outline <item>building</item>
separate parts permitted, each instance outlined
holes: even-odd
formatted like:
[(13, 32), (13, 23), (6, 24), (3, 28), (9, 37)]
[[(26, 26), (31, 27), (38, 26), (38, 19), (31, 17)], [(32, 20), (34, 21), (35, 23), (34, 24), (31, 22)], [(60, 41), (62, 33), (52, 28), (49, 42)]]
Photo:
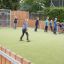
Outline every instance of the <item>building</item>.
[(64, 0), (51, 0), (51, 6), (54, 5), (52, 6), (59, 7), (64, 7)]

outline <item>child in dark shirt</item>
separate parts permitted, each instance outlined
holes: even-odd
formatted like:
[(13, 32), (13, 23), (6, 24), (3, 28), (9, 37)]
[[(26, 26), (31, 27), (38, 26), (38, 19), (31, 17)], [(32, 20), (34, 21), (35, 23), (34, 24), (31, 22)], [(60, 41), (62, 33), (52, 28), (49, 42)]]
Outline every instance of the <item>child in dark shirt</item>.
[(35, 24), (35, 31), (37, 31), (39, 24), (39, 18), (37, 18)]

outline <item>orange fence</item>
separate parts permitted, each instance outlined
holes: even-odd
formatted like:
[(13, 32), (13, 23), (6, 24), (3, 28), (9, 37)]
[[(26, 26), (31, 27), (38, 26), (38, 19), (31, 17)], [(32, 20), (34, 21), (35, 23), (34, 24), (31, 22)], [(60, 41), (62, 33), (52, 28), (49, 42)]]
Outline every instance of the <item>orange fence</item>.
[[(35, 26), (35, 22), (36, 20), (29, 19), (29, 23), (28, 21), (29, 25), (29, 26), (34, 28)], [(45, 25), (44, 21), (40, 20), (39, 23), (39, 28), (41, 29), (45, 29)], [(60, 27), (58, 27), (58, 32), (61, 32)], [(50, 27), (51, 26), (48, 26), (48, 30), (51, 30)], [(53, 27), (54, 23), (53, 23), (52, 27), (55, 28)]]
[(23, 11), (11, 11), (10, 14), (10, 26), (13, 27), (14, 25), (14, 20), (16, 16), (18, 20), (18, 25), (16, 26), (20, 27), (22, 24), (25, 18), (26, 20), (26, 18), (29, 19), (29, 12)]
[[(30, 27), (35, 27), (35, 21), (37, 20), (29, 19), (29, 12), (25, 11), (11, 11), (10, 14), (10, 27), (14, 27), (14, 20), (16, 16), (18, 18), (18, 22), (17, 27), (21, 27), (23, 23), (24, 19), (26, 19), (26, 18), (30, 20), (28, 22)], [(44, 29), (45, 25), (44, 27), (44, 22), (40, 20), (39, 23), (39, 28)], [(50, 27), (47, 28), (50, 30)], [(59, 30), (60, 32), (60, 29)]]
[[(31, 64), (31, 62), (24, 58), (18, 55), (17, 55), (9, 50), (1, 46), (0, 49), (0, 51), (4, 52), (6, 54), (11, 57), (15, 60), (19, 62), (21, 64)], [(0, 64), (11, 64), (13, 63), (6, 58), (1, 55), (0, 56)]]
[[(29, 23), (28, 21), (30, 27), (35, 27), (35, 22), (36, 20), (29, 19)], [(44, 29), (45, 27), (44, 21), (40, 20), (39, 23), (39, 27), (40, 29)], [(50, 27), (47, 28), (50, 30)]]
[[(16, 16), (18, 18), (18, 22), (17, 26), (20, 27), (22, 26), (24, 19), (26, 19), (26, 18), (30, 20), (28, 22), (30, 27), (34, 27), (35, 25), (35, 20), (31, 19), (29, 19), (29, 12), (23, 11), (11, 11), (10, 14), (10, 27), (14, 27), (14, 20)], [(38, 24), (40, 24), (40, 28), (44, 28), (44, 23), (42, 21)]]

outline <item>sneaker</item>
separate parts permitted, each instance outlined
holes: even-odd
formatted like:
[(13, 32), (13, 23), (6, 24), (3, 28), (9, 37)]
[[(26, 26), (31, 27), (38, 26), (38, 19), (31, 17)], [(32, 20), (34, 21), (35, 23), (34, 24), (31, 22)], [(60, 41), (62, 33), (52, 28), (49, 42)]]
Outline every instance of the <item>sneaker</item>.
[(27, 42), (30, 42), (30, 40), (27, 40)]
[(21, 38), (20, 41), (23, 41)]

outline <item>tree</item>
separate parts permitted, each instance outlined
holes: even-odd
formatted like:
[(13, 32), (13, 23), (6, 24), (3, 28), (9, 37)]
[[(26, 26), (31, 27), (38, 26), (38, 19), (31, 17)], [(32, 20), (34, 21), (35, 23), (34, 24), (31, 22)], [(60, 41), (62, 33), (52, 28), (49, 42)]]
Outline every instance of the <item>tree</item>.
[(39, 11), (43, 9), (43, 0), (38, 1), (40, 0), (23, 0), (23, 2), (21, 4), (21, 9), (24, 10), (31, 12), (35, 12)]
[(46, 7), (50, 7), (51, 0), (43, 0), (43, 2), (45, 6)]
[(23, 2), (21, 2), (21, 10), (25, 10), (31, 12), (35, 12), (43, 10), (43, 8), (48, 7), (50, 7), (50, 4), (51, 0), (23, 0)]
[(21, 7), (20, 9), (23, 10), (29, 11), (32, 6), (33, 0), (24, 0), (20, 3)]

